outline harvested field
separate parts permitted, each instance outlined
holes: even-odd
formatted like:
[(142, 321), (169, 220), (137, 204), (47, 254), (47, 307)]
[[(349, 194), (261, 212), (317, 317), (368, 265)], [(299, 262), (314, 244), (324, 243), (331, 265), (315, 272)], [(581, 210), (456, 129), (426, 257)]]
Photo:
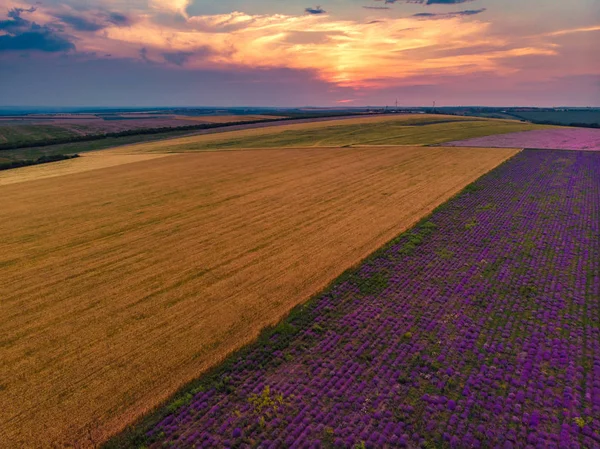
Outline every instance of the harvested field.
[[(394, 241), (301, 310), (293, 314), (251, 349), (233, 358), (220, 371), (201, 379), (155, 417), (153, 425), (138, 428), (136, 444), (150, 448), (341, 448), (600, 448), (600, 153), (566, 151), (526, 150), (485, 176), (430, 216), (427, 220)], [(110, 447), (130, 447), (124, 438)]]
[(351, 146), (363, 145), (367, 146), (382, 145), (419, 145), (440, 144), (444, 142), (472, 137), (515, 132), (527, 130), (553, 128), (512, 121), (483, 119), (468, 117), (433, 115), (398, 115), (354, 118), (307, 123), (264, 127), (256, 129), (245, 129), (223, 133), (189, 137), (131, 147), (126, 151), (155, 152), (181, 152), (223, 149), (259, 148), (328, 147)]
[(389, 147), (350, 149), (306, 149), (185, 154), (53, 178), (0, 186), (4, 206), (0, 210), (0, 316), (0, 410), (0, 447), (42, 447), (57, 444), (92, 446), (161, 402), (182, 385), (222, 359), (225, 354), (253, 340), (264, 326), (274, 323), (297, 304), (319, 291), (342, 271), (357, 262), (484, 173), (517, 152), (508, 150)]
[(94, 170), (148, 160), (161, 158), (170, 155), (157, 153), (151, 154), (127, 154), (122, 152), (116, 153), (109, 151), (104, 152), (84, 153), (78, 158), (38, 165), (8, 170), (0, 171), (0, 186), (13, 184), (42, 179), (51, 178)]
[(466, 147), (470, 146), (477, 147), (518, 148), (551, 149), (576, 150), (596, 151), (600, 150), (600, 129), (578, 128), (558, 128), (552, 129), (536, 130), (499, 135), (495, 135), (450, 142), (444, 145)]

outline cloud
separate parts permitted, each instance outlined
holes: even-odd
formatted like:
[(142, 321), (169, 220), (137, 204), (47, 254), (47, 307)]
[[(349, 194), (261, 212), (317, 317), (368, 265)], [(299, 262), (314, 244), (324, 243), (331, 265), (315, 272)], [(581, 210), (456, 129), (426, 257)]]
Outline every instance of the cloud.
[(47, 52), (59, 52), (73, 50), (75, 49), (74, 44), (62, 37), (56, 35), (48, 31), (32, 31), (18, 34), (19, 35), (6, 35), (0, 36), (0, 52), (5, 51), (37, 50)]
[[(484, 9), (466, 10), (440, 14), (424, 13), (411, 17), (379, 19), (372, 21), (333, 18), (324, 14), (252, 14), (236, 12), (171, 19), (169, 15), (187, 5), (187, 1), (150, 0), (156, 9), (144, 14), (136, 14), (135, 23), (123, 14), (101, 10), (60, 10), (62, 19), (67, 15), (85, 19), (77, 22), (71, 17), (64, 21), (77, 35), (77, 47), (80, 52), (94, 52), (102, 58), (138, 60), (157, 66), (177, 66), (189, 71), (217, 70), (238, 72), (249, 69), (266, 70), (289, 69), (313, 74), (322, 81), (338, 87), (357, 89), (381, 88), (404, 83), (428, 75), (441, 78), (464, 73), (479, 73), (505, 77), (519, 72), (518, 65), (505, 62), (537, 55), (552, 57), (558, 53), (545, 36), (499, 36), (495, 34), (490, 22), (465, 20), (470, 16), (483, 13)], [(68, 38), (51, 27), (59, 13), (50, 9), (48, 25), (37, 26), (57, 37), (58, 41), (38, 42), (11, 42), (11, 46), (22, 48), (46, 47), (48, 52), (75, 48)], [(0, 22), (0, 28), (16, 30), (11, 37), (32, 27), (17, 11), (10, 20)]]
[(149, 0), (149, 5), (151, 8), (160, 12), (164, 12), (173, 13), (181, 16), (185, 18), (189, 18), (187, 11), (188, 6), (191, 4), (191, 0)]
[[(142, 20), (127, 28), (109, 27), (104, 32), (107, 39), (114, 44), (102, 51), (126, 57), (129, 50), (134, 58), (141, 47), (147, 47), (146, 58), (156, 63), (183, 65), (189, 69), (205, 70), (211, 68), (238, 70), (249, 67), (266, 69), (285, 68), (313, 71), (323, 80), (340, 86), (358, 88), (371, 88), (400, 83), (405, 79), (425, 74), (444, 76), (465, 72), (493, 73), (500, 76), (513, 74), (517, 69), (502, 66), (502, 57), (516, 57), (533, 54), (552, 55), (557, 54), (543, 39), (533, 42), (523, 42), (519, 39), (503, 41), (491, 35), (490, 23), (479, 21), (465, 21), (464, 17), (482, 12), (481, 10), (456, 12), (439, 17), (431, 24), (422, 17), (394, 18), (379, 21), (376, 25), (354, 20), (332, 20), (329, 16), (308, 14), (300, 16), (275, 15), (252, 15), (240, 12), (191, 18), (177, 28), (166, 28), (149, 20)], [(455, 55), (451, 57), (445, 56), (445, 52)], [(484, 50), (493, 47), (493, 51)]]
[[(451, 5), (465, 3), (474, 1), (476, 0), (404, 0), (405, 3), (413, 3), (429, 5)], [(398, 2), (398, 0), (385, 0), (385, 4), (393, 4)], [(382, 1), (380, 0), (374, 0), (377, 1)]]
[(85, 31), (94, 32), (99, 30), (105, 28), (106, 24), (100, 24), (94, 21), (88, 19), (82, 16), (73, 15), (67, 14), (55, 16), (64, 23), (71, 26), (74, 29), (78, 31)]
[(192, 52), (173, 52), (171, 53), (163, 53), (162, 55), (165, 60), (170, 63), (178, 66), (182, 66), (195, 54)]
[[(312, 72), (287, 69), (199, 70), (176, 69), (165, 65), (154, 64), (150, 65), (129, 59), (36, 58), (23, 58), (13, 55), (10, 64), (0, 64), (0, 76), (4, 80), (0, 85), (0, 96), (3, 104), (26, 104), (36, 106), (59, 106), (63, 105), (80, 106), (108, 106), (123, 105), (124, 101), (139, 107), (161, 105), (194, 106), (211, 104), (224, 106), (255, 105), (291, 106), (325, 105), (339, 98), (352, 98), (353, 93), (336, 87), (317, 79)], [(22, 86), (27, 86), (26, 93)]]
[(25, 30), (31, 26), (31, 22), (21, 18), (21, 13), (26, 12), (31, 13), (36, 11), (36, 8), (29, 8), (31, 9), (15, 8), (9, 10), (7, 14), (8, 20), (4, 20), (0, 21), (0, 29), (8, 33), (16, 33), (21, 30), (21, 31)]
[(554, 32), (546, 33), (546, 36), (559, 36), (578, 33), (592, 32), (596, 31), (600, 31), (600, 25), (598, 26), (585, 27), (572, 29), (559, 30)]
[[(0, 69), (4, 73), (17, 63), (38, 62), (39, 68), (77, 59), (81, 65), (103, 62), (107, 72), (113, 67), (126, 67), (144, 75), (158, 74), (155, 87), (188, 77), (191, 84), (199, 73), (215, 72), (215, 86), (227, 85), (224, 74), (233, 74), (230, 83), (244, 84), (242, 73), (252, 72), (251, 86), (263, 75), (272, 82), (275, 75), (297, 76), (289, 85), (291, 91), (300, 86), (304, 77), (327, 91), (345, 92), (332, 99), (361, 98), (361, 92), (369, 95), (389, 89), (395, 99), (395, 89), (419, 96), (426, 90), (442, 97), (435, 89), (451, 80), (449, 91), (465, 93), (477, 82), (487, 96), (497, 85), (514, 86), (519, 82), (554, 79), (558, 76), (599, 73), (598, 61), (591, 43), (600, 27), (590, 22), (556, 18), (543, 22), (507, 21), (515, 13), (512, 9), (500, 14), (483, 14), (484, 9), (469, 0), (367, 0), (355, 6), (368, 5), (363, 17), (340, 6), (339, 15), (327, 15), (322, 7), (311, 7), (306, 11), (296, 3), (296, 15), (236, 12), (224, 14), (207, 14), (232, 4), (244, 5), (248, 2), (211, 2), (200, 0), (44, 0), (32, 8), (22, 0), (12, 0), (17, 7), (7, 12), (0, 10)], [(410, 13), (385, 15), (385, 10), (396, 5), (411, 4)], [(44, 56), (22, 58), (23, 53), (32, 50), (60, 53), (60, 57)], [(120, 70), (115, 72), (115, 87), (124, 78)], [(130, 89), (138, 88), (138, 82), (132, 83)], [(198, 8), (203, 1), (207, 8)], [(263, 5), (255, 10), (269, 9)]]
[(25, 8), (14, 8), (10, 10), (7, 14), (8, 17), (11, 18), (15, 19), (19, 19), (21, 14), (24, 12), (31, 13), (35, 12), (38, 9), (34, 7), (31, 7), (27, 9)]
[[(473, 1), (475, 0), (427, 0), (426, 3), (427, 5), (440, 4), (440, 5), (447, 4), (459, 4)], [(420, 3), (424, 3), (424, 1), (420, 1)]]
[(487, 8), (483, 8), (475, 10), (466, 10), (447, 13), (418, 13), (413, 15), (413, 17), (424, 19), (437, 19), (457, 17), (464, 16), (470, 16), (479, 14), (485, 12)]
[(309, 7), (305, 8), (305, 12), (309, 14), (316, 15), (322, 14), (326, 14), (326, 11), (319, 6), (318, 6), (314, 8), (313, 7)]
[(74, 13), (72, 10), (66, 13), (58, 12), (54, 13), (54, 16), (62, 22), (77, 31), (88, 32), (95, 32), (113, 25), (118, 26), (128, 26), (132, 24), (131, 19), (125, 15), (117, 12), (106, 12), (88, 13), (84, 14), (80, 13)]
[(150, 60), (148, 57), (148, 51), (146, 47), (142, 47), (139, 51), (139, 55), (142, 60), (148, 62), (150, 62)]
[(126, 26), (131, 24), (132, 22), (130, 18), (123, 14), (116, 12), (112, 12), (108, 14), (107, 21), (118, 26)]
[(23, 51), (36, 50), (46, 52), (61, 52), (75, 49), (75, 45), (65, 36), (59, 33), (54, 27), (47, 25), (40, 25), (34, 22), (24, 19), (20, 14), (27, 13), (32, 13), (37, 10), (33, 7), (29, 9), (19, 8), (14, 8), (9, 11), (7, 15), (9, 19), (0, 21), (0, 29), (7, 34), (0, 35), (0, 52), (11, 51)]

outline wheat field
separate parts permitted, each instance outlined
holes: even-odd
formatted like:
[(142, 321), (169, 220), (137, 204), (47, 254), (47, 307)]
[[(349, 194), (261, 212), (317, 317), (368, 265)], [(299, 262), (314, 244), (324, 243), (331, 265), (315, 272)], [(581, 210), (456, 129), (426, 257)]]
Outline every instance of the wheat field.
[(111, 150), (106, 151), (83, 153), (80, 157), (51, 163), (24, 167), (8, 170), (0, 171), (0, 186), (56, 177), (127, 164), (141, 161), (161, 158), (170, 155), (166, 153), (146, 153), (128, 154), (120, 150), (116, 152)]
[(467, 185), (518, 151), (505, 149), (394, 147), (367, 147), (363, 148), (260, 150), (190, 153), (0, 186), (3, 203), (0, 213), (0, 385), (0, 447), (94, 446), (167, 399), (172, 393), (232, 352), (256, 338), (261, 329), (280, 320), (290, 309), (324, 288), (330, 281), (415, 222)]

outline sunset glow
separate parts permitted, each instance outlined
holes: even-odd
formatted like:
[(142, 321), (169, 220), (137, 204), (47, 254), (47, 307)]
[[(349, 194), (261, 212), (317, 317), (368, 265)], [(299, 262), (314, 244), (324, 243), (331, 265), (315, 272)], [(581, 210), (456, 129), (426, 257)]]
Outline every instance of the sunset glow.
[[(41, 62), (54, 66), (59, 60), (82, 68), (93, 63), (108, 67), (134, 63), (144, 64), (146, 71), (159, 73), (168, 80), (179, 72), (204, 74), (218, 72), (232, 75), (251, 72), (259, 79), (250, 81), (253, 85), (270, 83), (269, 74), (282, 70), (296, 72), (308, 82), (337, 95), (329, 95), (327, 103), (337, 103), (350, 96), (362, 98), (361, 103), (377, 100), (388, 89), (439, 85), (463, 79), (478, 80), (471, 88), (482, 92), (493, 78), (495, 86), (517, 87), (530, 83), (569, 83), (576, 77), (586, 80), (589, 97), (598, 94), (599, 58), (591, 56), (589, 42), (600, 39), (599, 6), (580, 0), (579, 23), (564, 19), (555, 12), (549, 15), (545, 30), (524, 21), (512, 7), (481, 0), (481, 9), (461, 9), (459, 5), (419, 5), (396, 2), (382, 7), (382, 2), (335, 4), (319, 9), (303, 8), (296, 1), (279, 8), (272, 2), (234, 2), (236, 10), (222, 12), (208, 1), (192, 0), (156, 0), (125, 2), (110, 0), (95, 0), (83, 6), (78, 2), (55, 0), (43, 4), (0, 0), (7, 19), (0, 22), (0, 60), (5, 67), (1, 75), (4, 82), (10, 73)], [(492, 104), (497, 100), (478, 93), (471, 101)], [(32, 32), (41, 35), (29, 42)]]

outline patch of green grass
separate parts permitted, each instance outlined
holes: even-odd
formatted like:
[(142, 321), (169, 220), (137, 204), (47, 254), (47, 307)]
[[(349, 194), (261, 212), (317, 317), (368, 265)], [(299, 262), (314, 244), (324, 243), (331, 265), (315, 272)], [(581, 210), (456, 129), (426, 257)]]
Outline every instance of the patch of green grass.
[(443, 249), (436, 250), (436, 255), (442, 259), (447, 260), (448, 260), (454, 257), (455, 253), (452, 251), (446, 248), (441, 248)]
[(40, 142), (51, 139), (75, 137), (79, 135), (63, 127), (50, 125), (6, 125), (4, 126), (0, 126), (0, 134), (2, 143), (15, 144), (28, 144), (34, 142)]
[(473, 193), (478, 191), (482, 189), (483, 188), (475, 183), (471, 183), (464, 188), (463, 193)]
[(519, 292), (522, 297), (526, 299), (530, 299), (534, 298), (537, 294), (537, 289), (535, 286), (531, 285), (524, 285), (526, 286), (522, 286), (519, 288)]
[(478, 222), (477, 221), (473, 219), (465, 225), (465, 229), (469, 230), (477, 226), (478, 224)]
[(364, 279), (356, 279), (355, 283), (358, 287), (361, 294), (364, 295), (375, 295), (379, 293), (385, 289), (388, 285), (389, 279), (389, 275), (383, 272), (378, 272)]
[(436, 224), (430, 221), (425, 221), (413, 230), (414, 231), (407, 235), (406, 240), (404, 241), (399, 253), (404, 255), (408, 255), (413, 253), (415, 249), (423, 243), (424, 239), (434, 232), (438, 228)]
[(486, 205), (480, 206), (476, 209), (479, 211), (497, 210), (497, 206), (495, 204), (491, 203), (487, 203)]

